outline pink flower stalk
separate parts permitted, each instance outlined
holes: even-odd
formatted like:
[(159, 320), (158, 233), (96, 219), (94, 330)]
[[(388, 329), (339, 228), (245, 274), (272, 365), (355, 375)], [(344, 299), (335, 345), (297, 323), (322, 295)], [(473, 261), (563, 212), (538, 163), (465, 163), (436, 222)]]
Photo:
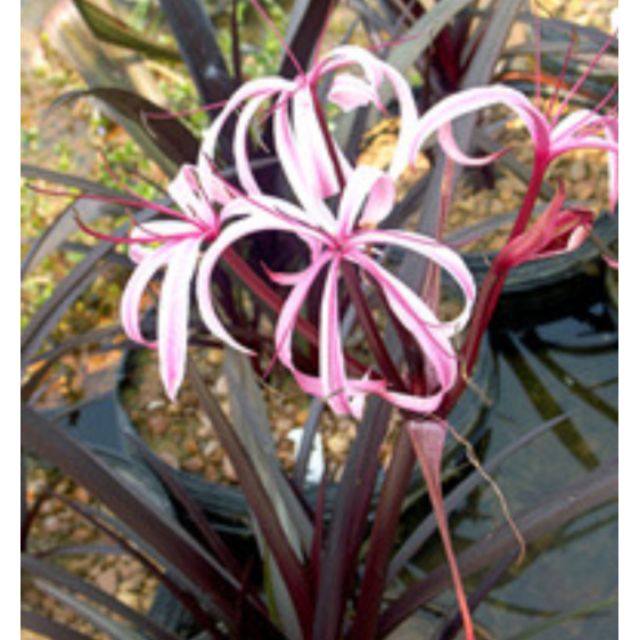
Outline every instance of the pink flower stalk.
[(206, 185), (206, 176), (212, 175), (211, 166), (220, 133), (234, 111), (241, 107), (234, 132), (233, 145), (236, 167), (240, 184), (246, 193), (253, 196), (262, 194), (250, 166), (247, 145), (249, 128), (260, 107), (268, 100), (275, 100), (272, 108), (275, 148), (301, 207), (311, 209), (315, 200), (335, 195), (341, 187), (335, 167), (347, 177), (352, 169), (340, 150), (331, 139), (317, 94), (318, 83), (327, 75), (354, 66), (361, 70), (361, 77), (346, 72), (335, 77), (327, 98), (345, 112), (371, 103), (384, 112), (384, 107), (379, 96), (379, 89), (384, 80), (389, 83), (400, 105), (401, 129), (399, 141), (389, 171), (391, 177), (397, 177), (407, 165), (410, 137), (417, 121), (417, 111), (409, 85), (399, 72), (369, 52), (356, 46), (346, 45), (334, 49), (322, 58), (306, 73), (298, 66), (299, 75), (292, 80), (275, 77), (257, 79), (246, 83), (236, 91), (204, 136), (198, 167)]
[[(125, 288), (121, 302), (121, 319), (125, 332), (132, 340), (149, 347), (158, 349), (161, 379), (169, 398), (174, 401), (184, 376), (187, 342), (190, 288), (203, 242), (212, 240), (219, 232), (221, 220), (211, 199), (206, 195), (193, 166), (185, 165), (170, 185), (169, 192), (175, 202), (181, 207), (182, 213), (162, 206), (162, 211), (174, 219), (152, 221), (134, 228), (128, 241), (130, 245), (129, 255), (137, 265)], [(139, 314), (142, 295), (156, 273), (162, 268), (166, 268), (159, 299), (157, 332), (157, 341), (149, 341), (142, 333), (139, 322)], [(218, 204), (229, 200), (219, 181), (216, 196)]]
[[(369, 166), (360, 166), (350, 171), (335, 217), (320, 197), (307, 196), (312, 207), (305, 210), (281, 199), (257, 194), (249, 197), (238, 197), (226, 204), (222, 212), (225, 219), (235, 218), (220, 234), (203, 256), (196, 284), (201, 316), (213, 335), (241, 351), (248, 351), (230, 336), (215, 313), (210, 294), (210, 276), (226, 249), (243, 237), (263, 231), (276, 230), (295, 234), (307, 244), (310, 255), (309, 267), (295, 274), (269, 273), (274, 282), (292, 287), (281, 311), (275, 331), (276, 354), (282, 364), (289, 369), (302, 389), (313, 395), (324, 397), (336, 413), (360, 416), (366, 395), (373, 392), (406, 411), (432, 413), (456, 380), (457, 366), (456, 355), (450, 341), (451, 337), (462, 329), (469, 317), (475, 294), (474, 280), (463, 261), (454, 251), (433, 239), (409, 232), (376, 228), (390, 213), (395, 197), (393, 180), (386, 174)], [(395, 318), (415, 338), (430, 372), (434, 371), (438, 383), (430, 393), (416, 395), (390, 388), (387, 380), (348, 377), (340, 329), (338, 289), (344, 265), (354, 265), (376, 283)], [(417, 253), (434, 261), (454, 278), (464, 295), (464, 307), (458, 317), (447, 322), (441, 321), (422, 299), (371, 256), (380, 245), (394, 245)], [(324, 272), (324, 278), (320, 311), (319, 374), (313, 375), (300, 371), (293, 362), (292, 336), (310, 288)], [(284, 167), (291, 158), (284, 149)]]

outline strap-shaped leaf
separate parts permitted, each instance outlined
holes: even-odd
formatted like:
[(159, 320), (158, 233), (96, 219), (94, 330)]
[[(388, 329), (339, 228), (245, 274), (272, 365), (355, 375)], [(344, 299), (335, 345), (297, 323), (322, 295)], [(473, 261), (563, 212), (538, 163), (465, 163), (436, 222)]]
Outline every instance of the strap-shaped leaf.
[[(64, 472), (84, 486), (109, 509), (139, 535), (162, 556), (167, 558), (176, 568), (201, 590), (201, 594), (208, 599), (232, 624), (237, 605), (237, 594), (242, 587), (222, 566), (189, 537), (172, 521), (136, 493), (93, 453), (75, 441), (60, 426), (46, 420), (28, 406), (23, 406), (21, 415), (22, 443), (24, 447), (59, 467)], [(246, 607), (244, 624), (247, 628), (260, 633), (266, 638), (278, 638), (279, 634), (266, 620), (251, 607)]]
[(127, 128), (135, 127), (137, 132), (145, 135), (147, 142), (154, 145), (175, 164), (194, 163), (198, 156), (199, 143), (190, 130), (177, 119), (156, 119), (147, 117), (147, 114), (165, 113), (165, 109), (130, 90), (110, 87), (96, 87), (90, 89), (67, 92), (56, 99), (49, 108), (53, 109), (83, 97), (90, 97), (96, 99), (114, 119)]
[(214, 29), (202, 0), (161, 0), (160, 3), (175, 37), (182, 56), (193, 78), (203, 103), (210, 104), (227, 100), (233, 88), (233, 84), (228, 74), (224, 58), (216, 40)]
[[(321, 26), (326, 22), (336, 0), (296, 0), (292, 10), (286, 37), (289, 50), (302, 67), (306, 68), (313, 52), (319, 44), (319, 39), (323, 33)], [(280, 67), (279, 75), (284, 77), (291, 78), (295, 76), (296, 72), (295, 66), (289, 56), (284, 53)]]
[(150, 57), (173, 61), (181, 61), (180, 53), (173, 48), (160, 45), (146, 38), (128, 26), (125, 22), (110, 14), (89, 0), (72, 0), (97, 38), (103, 41), (139, 52)]
[(106, 608), (113, 614), (120, 616), (131, 623), (142, 631), (159, 640), (176, 640), (176, 636), (154, 624), (151, 620), (100, 589), (57, 566), (43, 561), (24, 553), (21, 560), (21, 568), (32, 576), (61, 586), (87, 598)]

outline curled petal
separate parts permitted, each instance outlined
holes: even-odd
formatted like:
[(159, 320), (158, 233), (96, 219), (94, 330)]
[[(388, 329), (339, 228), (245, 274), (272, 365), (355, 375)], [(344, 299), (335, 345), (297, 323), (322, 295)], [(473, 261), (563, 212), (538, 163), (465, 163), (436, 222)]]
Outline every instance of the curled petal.
[[(230, 246), (242, 238), (255, 233), (274, 230), (295, 231), (296, 227), (291, 223), (275, 217), (262, 217), (250, 216), (228, 225), (205, 252), (203, 256), (196, 281), (196, 294), (201, 317), (206, 325), (213, 335), (233, 348), (241, 352), (251, 354), (250, 350), (240, 344), (227, 332), (215, 311), (211, 295), (211, 275), (222, 255)], [(229, 206), (234, 206), (232, 201)]]
[(451, 123), (447, 123), (438, 129), (438, 140), (444, 152), (454, 161), (465, 166), (470, 166), (475, 167), (480, 166), (484, 166), (493, 162), (504, 154), (506, 150), (500, 150), (482, 157), (474, 158), (464, 153), (455, 140)]
[[(300, 273), (297, 282), (287, 297), (281, 311), (275, 331), (276, 353), (281, 363), (290, 370), (301, 389), (314, 396), (326, 398), (333, 410), (341, 414), (350, 414), (357, 418), (361, 417), (365, 396), (370, 393), (383, 393), (385, 386), (384, 381), (365, 378), (358, 380), (347, 378), (344, 372), (344, 360), (341, 350), (340, 333), (336, 333), (335, 310), (330, 298), (336, 292), (333, 288), (323, 290), (323, 326), (326, 337), (321, 336), (320, 344), (321, 376), (310, 375), (299, 370), (293, 362), (292, 347), (292, 339), (296, 321), (307, 298), (309, 290), (322, 270), (331, 259), (332, 255), (325, 251), (304, 271)], [(336, 374), (338, 378), (331, 378), (331, 374)], [(330, 319), (333, 313), (334, 320)]]
[[(400, 116), (400, 132), (389, 170), (389, 174), (394, 178), (398, 177), (407, 166), (410, 160), (409, 152), (418, 116), (417, 110), (410, 86), (403, 76), (392, 66), (381, 60), (367, 50), (351, 45), (345, 45), (335, 48), (322, 59), (312, 73), (317, 77), (348, 66), (355, 65), (361, 68), (371, 88), (367, 91), (373, 98), (373, 104), (377, 107), (383, 103), (379, 96), (379, 89), (384, 78), (389, 83), (399, 104)], [(361, 88), (357, 99), (361, 101), (366, 95)]]
[(336, 226), (334, 217), (323, 201), (320, 194), (310, 181), (308, 174), (302, 169), (305, 165), (292, 131), (286, 104), (277, 107), (274, 113), (274, 135), (276, 150), (288, 181), (302, 207), (306, 210), (309, 221), (330, 232), (334, 231)]
[(173, 248), (161, 289), (158, 322), (158, 350), (160, 370), (163, 383), (168, 396), (173, 402), (184, 376), (187, 343), (187, 334), (190, 293), (190, 287), (198, 256), (201, 239), (195, 238), (180, 242)]
[(385, 390), (380, 393), (381, 396), (398, 407), (415, 412), (431, 413), (439, 407), (446, 392), (455, 383), (457, 371), (457, 362), (454, 350), (436, 317), (421, 299), (408, 287), (363, 253), (349, 254), (348, 259), (363, 268), (376, 281), (398, 321), (413, 335), (424, 356), (426, 368), (428, 363), (436, 374), (439, 385), (436, 391), (425, 396)]
[[(352, 243), (356, 246), (364, 246), (374, 244), (387, 244), (399, 246), (417, 253), (435, 262), (445, 269), (460, 287), (464, 297), (464, 307), (458, 316), (454, 319), (446, 322), (436, 321), (441, 330), (448, 336), (452, 336), (462, 330), (469, 318), (475, 298), (476, 290), (475, 282), (471, 273), (461, 257), (454, 251), (443, 244), (432, 239), (415, 233), (392, 230), (372, 230), (359, 232), (353, 236)], [(403, 285), (408, 295), (419, 299), (411, 289)], [(425, 304), (421, 301), (419, 308), (426, 308)], [(427, 313), (431, 317), (432, 311)]]
[(384, 106), (380, 100), (376, 89), (362, 79), (351, 74), (344, 73), (336, 76), (327, 97), (332, 102), (338, 106), (342, 111), (349, 112), (357, 108), (373, 104), (381, 111), (385, 110)]
[(248, 153), (249, 125), (257, 110), (264, 101), (264, 96), (258, 96), (249, 100), (238, 118), (237, 124), (234, 133), (234, 159), (239, 181), (247, 194), (260, 194), (261, 191), (253, 175), (250, 164)]
[(219, 135), (232, 113), (246, 101), (259, 96), (266, 100), (268, 98), (282, 92), (292, 91), (295, 87), (294, 83), (277, 77), (268, 77), (250, 81), (242, 85), (231, 97), (223, 109), (203, 135), (202, 145), (198, 162), (198, 168), (202, 176), (206, 176), (211, 173), (210, 162), (215, 157)]
[(549, 126), (545, 117), (530, 101), (523, 93), (506, 86), (496, 85), (489, 87), (481, 87), (468, 89), (447, 97), (436, 104), (419, 119), (411, 142), (409, 152), (412, 163), (416, 160), (419, 149), (428, 138), (442, 127), (457, 118), (489, 106), (502, 104), (512, 109), (521, 118), (531, 135), (536, 148), (537, 155), (545, 156), (549, 153), (550, 137)]
[(339, 259), (334, 258), (330, 264), (324, 286), (320, 312), (320, 343), (319, 354), (320, 376), (324, 395), (329, 405), (337, 415), (342, 415), (351, 413), (346, 393), (346, 375), (340, 330), (338, 294), (338, 287), (340, 263)]
[[(335, 195), (340, 187), (336, 172), (324, 134), (321, 129), (315, 109), (310, 88), (305, 85), (294, 94), (292, 101), (293, 127), (295, 132), (295, 138), (301, 164), (298, 168), (316, 198), (320, 200)], [(341, 172), (345, 174), (350, 171), (350, 166), (346, 161), (332, 136), (330, 141), (339, 163)]]

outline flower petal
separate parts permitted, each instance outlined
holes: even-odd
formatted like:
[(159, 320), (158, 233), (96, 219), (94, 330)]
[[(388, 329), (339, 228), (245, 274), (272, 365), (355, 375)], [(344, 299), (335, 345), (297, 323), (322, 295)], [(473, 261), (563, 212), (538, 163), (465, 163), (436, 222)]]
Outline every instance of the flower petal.
[(464, 90), (445, 98), (436, 104), (419, 119), (410, 143), (409, 156), (414, 163), (419, 150), (425, 140), (442, 127), (459, 117), (492, 105), (503, 104), (516, 112), (530, 132), (538, 154), (545, 155), (549, 153), (550, 135), (549, 126), (545, 117), (530, 101), (527, 96), (509, 87), (500, 85), (496, 85), (489, 87), (480, 87)]
[(480, 166), (484, 166), (491, 163), (503, 155), (506, 150), (500, 150), (482, 157), (472, 157), (463, 152), (455, 139), (451, 123), (446, 123), (438, 129), (438, 140), (444, 152), (454, 161), (462, 165), (475, 167)]
[(201, 239), (195, 238), (179, 242), (172, 251), (160, 294), (158, 325), (158, 351), (161, 376), (167, 394), (173, 402), (184, 377), (187, 344), (187, 334), (190, 296), (190, 287), (199, 253)]
[(217, 228), (217, 215), (210, 201), (205, 194), (199, 179), (197, 171), (195, 167), (191, 165), (183, 165), (177, 175), (168, 186), (168, 191), (172, 199), (180, 206), (181, 210), (198, 221), (213, 228)]
[(157, 271), (167, 264), (175, 247), (175, 243), (168, 243), (152, 251), (134, 270), (123, 292), (120, 308), (121, 322), (126, 333), (132, 340), (149, 347), (155, 348), (155, 343), (146, 339), (142, 334), (139, 323), (139, 312), (142, 295), (147, 286)]
[(308, 177), (303, 171), (304, 163), (292, 131), (286, 104), (277, 107), (274, 113), (274, 138), (277, 153), (288, 181), (302, 207), (305, 211), (307, 219), (312, 223), (330, 232), (334, 231), (336, 227), (335, 219), (316, 190), (309, 182)]
[[(290, 222), (274, 217), (266, 217), (250, 216), (232, 223), (225, 228), (206, 251), (203, 256), (196, 281), (196, 293), (201, 317), (210, 331), (214, 336), (240, 352), (251, 354), (250, 350), (240, 344), (227, 332), (215, 311), (211, 295), (211, 275), (223, 253), (233, 244), (245, 236), (263, 231), (278, 230), (296, 232), (296, 226)], [(234, 206), (233, 202), (226, 206)]]
[[(400, 116), (400, 132), (389, 170), (389, 175), (394, 178), (398, 177), (410, 162), (410, 147), (418, 117), (417, 109), (410, 86), (402, 75), (392, 66), (378, 58), (369, 51), (353, 45), (344, 45), (333, 49), (324, 57), (313, 71), (312, 76), (320, 76), (350, 65), (357, 65), (362, 69), (369, 83), (371, 96), (375, 96), (373, 103), (378, 107), (382, 105), (378, 92), (383, 79), (387, 80), (391, 87), (399, 104)], [(362, 100), (365, 94), (360, 89), (358, 100)]]
[(395, 188), (392, 180), (388, 175), (377, 169), (364, 165), (359, 165), (355, 170), (348, 181), (340, 202), (338, 213), (339, 234), (346, 235), (351, 233), (355, 226), (358, 215), (363, 211), (358, 225), (377, 225), (390, 213), (395, 199)]
[(455, 383), (457, 372), (457, 362), (455, 353), (446, 332), (431, 310), (427, 306), (411, 289), (363, 253), (349, 254), (348, 259), (362, 267), (376, 281), (398, 321), (413, 335), (424, 356), (426, 367), (435, 372), (439, 386), (435, 392), (425, 396), (391, 391), (387, 390), (379, 395), (401, 408), (413, 411), (430, 413), (436, 410), (442, 401), (444, 394)]
[[(353, 236), (352, 245), (357, 246), (376, 244), (389, 244), (403, 247), (420, 254), (438, 264), (445, 269), (461, 288), (464, 298), (464, 308), (456, 318), (446, 322), (437, 321), (441, 330), (447, 335), (451, 336), (459, 332), (466, 324), (470, 316), (476, 293), (475, 282), (471, 273), (461, 257), (453, 250), (435, 240), (415, 233), (392, 230), (373, 230), (359, 232)], [(420, 300), (412, 290), (403, 285), (407, 291), (407, 295), (415, 296)]]

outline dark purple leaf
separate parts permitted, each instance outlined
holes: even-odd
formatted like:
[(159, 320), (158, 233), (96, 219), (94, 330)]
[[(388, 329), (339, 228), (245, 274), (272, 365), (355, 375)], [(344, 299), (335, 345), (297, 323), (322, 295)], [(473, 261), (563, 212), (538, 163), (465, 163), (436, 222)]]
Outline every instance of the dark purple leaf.
[(213, 26), (202, 0), (161, 0), (160, 3), (175, 37), (183, 58), (193, 78), (203, 103), (207, 105), (227, 100), (233, 88), (233, 84), (228, 74), (224, 57), (217, 44)]
[[(240, 586), (217, 561), (206, 553), (173, 522), (145, 501), (95, 455), (73, 439), (60, 426), (46, 420), (29, 407), (22, 406), (22, 446), (52, 463), (85, 487), (108, 508), (194, 584), (228, 620), (232, 620), (236, 604), (235, 596)], [(262, 616), (248, 606), (245, 623), (253, 630), (259, 629), (265, 638), (277, 638), (279, 635)]]
[(320, 567), (320, 580), (317, 600), (324, 605), (317, 609), (314, 624), (314, 638), (339, 637), (347, 598), (352, 588), (358, 563), (358, 551), (367, 521), (367, 516), (379, 467), (377, 452), (386, 433), (390, 412), (390, 406), (378, 399), (369, 400), (363, 422), (358, 429), (355, 441), (351, 447), (337, 493), (326, 546)]
[[(616, 499), (618, 490), (617, 458), (604, 463), (596, 470), (562, 490), (539, 501), (537, 505), (514, 517), (525, 540), (529, 543), (544, 535), (554, 531), (579, 516)], [(396, 600), (390, 604), (381, 617), (376, 637), (383, 638), (426, 602), (448, 588), (450, 584), (449, 568), (444, 565), (429, 573), (428, 577), (411, 586)], [(509, 526), (505, 524), (492, 532), (459, 555), (458, 561), (462, 576), (469, 576), (498, 562), (504, 557), (517, 551), (517, 543)]]
[(246, 498), (257, 521), (266, 543), (275, 560), (285, 582), (303, 628), (309, 624), (313, 609), (310, 594), (310, 587), (304, 566), (296, 556), (281, 525), (270, 498), (257, 473), (250, 458), (234, 430), (208, 388), (193, 362), (189, 360), (188, 371), (190, 380), (200, 399), (203, 409), (211, 421), (224, 449), (229, 456), (243, 489)]
[(80, 633), (69, 627), (59, 624), (48, 618), (40, 615), (34, 612), (23, 608), (21, 611), (21, 623), (22, 627), (43, 635), (53, 640), (91, 640), (90, 637)]
[(155, 144), (163, 154), (177, 164), (194, 163), (197, 159), (199, 148), (199, 142), (185, 125), (175, 118), (165, 119), (150, 118), (145, 114), (156, 113), (166, 114), (166, 110), (147, 99), (127, 89), (107, 87), (96, 87), (91, 89), (71, 91), (61, 95), (50, 105), (50, 110), (77, 100), (84, 97), (91, 97), (106, 105), (124, 119), (142, 128), (151, 142)]
[(21, 568), (32, 576), (56, 583), (107, 608), (110, 613), (121, 617), (132, 623), (141, 630), (147, 632), (154, 638), (161, 640), (176, 640), (176, 636), (162, 629), (149, 619), (93, 585), (56, 566), (37, 559), (24, 553), (21, 560)]

